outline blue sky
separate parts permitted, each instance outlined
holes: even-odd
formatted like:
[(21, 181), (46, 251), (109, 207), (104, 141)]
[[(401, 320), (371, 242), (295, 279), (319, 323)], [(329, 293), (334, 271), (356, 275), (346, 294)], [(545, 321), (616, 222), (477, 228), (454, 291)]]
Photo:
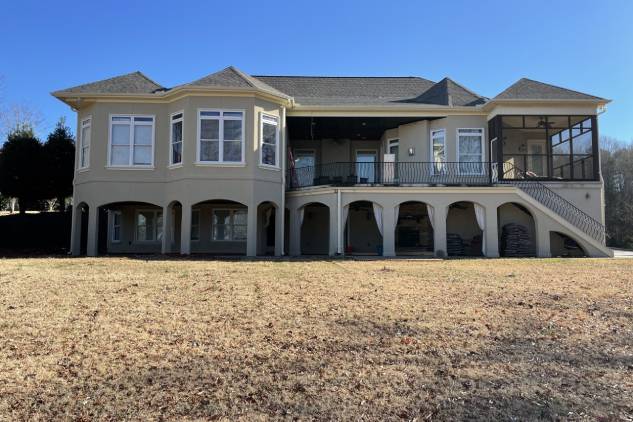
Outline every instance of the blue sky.
[(39, 111), (44, 119), (38, 133), (45, 135), (63, 114), (75, 128), (75, 116), (69, 108), (49, 95), (51, 91), (138, 70), (167, 87), (196, 79), (232, 64), (251, 74), (404, 76), (413, 75), (435, 80), (448, 76), (484, 96), (494, 96), (519, 78), (526, 77), (567, 87), (614, 100), (600, 119), (601, 134), (629, 141), (633, 140), (633, 0), (595, 2), (587, 0), (510, 2), (506, 1), (313, 1), (272, 2), (106, 1), (50, 1), (19, 0), (3, 2), (3, 18), (0, 25), (2, 98), (5, 107), (15, 103), (24, 104)]

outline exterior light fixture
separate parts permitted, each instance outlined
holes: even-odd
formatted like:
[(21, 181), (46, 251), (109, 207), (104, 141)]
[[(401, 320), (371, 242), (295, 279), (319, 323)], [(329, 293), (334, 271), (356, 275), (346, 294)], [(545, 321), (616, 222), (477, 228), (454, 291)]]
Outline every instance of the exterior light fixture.
[(412, 147), (411, 146), (408, 150), (408, 155), (410, 156), (414, 156), (415, 154), (415, 149)]

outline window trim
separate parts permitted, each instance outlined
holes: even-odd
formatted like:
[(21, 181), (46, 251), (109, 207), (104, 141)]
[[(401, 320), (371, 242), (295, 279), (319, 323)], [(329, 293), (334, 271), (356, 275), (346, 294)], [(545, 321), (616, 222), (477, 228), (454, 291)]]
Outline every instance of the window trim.
[[(390, 149), (393, 146), (400, 146), (400, 138), (398, 137), (394, 137), (392, 138), (388, 138), (387, 141), (387, 154), (391, 154)], [(396, 155), (396, 161), (398, 161), (398, 157)]]
[[(169, 121), (169, 161), (168, 168), (171, 169), (177, 168), (183, 166), (184, 152), (185, 127), (184, 120), (184, 110), (180, 110), (170, 114)], [(178, 164), (173, 162), (173, 125), (181, 121), (181, 160)], [(181, 114), (181, 117), (177, 119), (173, 117), (179, 114)]]
[[(259, 145), (259, 165), (264, 168), (277, 170), (280, 169), (279, 157), (280, 127), (280, 117), (272, 114), (262, 112), (260, 113), (259, 138), (260, 138)], [(268, 164), (263, 162), (263, 150), (264, 140), (263, 133), (264, 121), (265, 117), (271, 118), (276, 121), (275, 126), (276, 127), (275, 134), (276, 139), (275, 148), (275, 165)]]
[[(158, 231), (157, 216), (160, 212), (162, 214), (162, 209), (152, 209), (144, 208), (142, 209), (136, 209), (134, 216), (134, 242), (137, 243), (147, 244), (148, 243), (157, 243), (162, 241), (162, 239), (158, 239)], [(154, 235), (155, 239), (151, 240), (144, 240), (138, 239), (138, 215), (143, 212), (153, 213), (155, 222), (154, 227), (155, 232)], [(162, 224), (161, 227), (162, 230)]]
[[(198, 108), (196, 119), (197, 132), (196, 141), (196, 160), (195, 165), (206, 166), (243, 167), (246, 165), (245, 157), (246, 145), (246, 133), (245, 131), (246, 109), (226, 109), (204, 108)], [(227, 112), (242, 112), (241, 123), (242, 142), (241, 155), (241, 161), (224, 161), (223, 153), (224, 137), (224, 123), (225, 118), (223, 114)], [(201, 122), (203, 119), (202, 112), (219, 112), (221, 115), (216, 117), (204, 116), (205, 120), (219, 120), (223, 124), (219, 124), (218, 131), (219, 142), (218, 153), (219, 161), (203, 161), (200, 159), (201, 135)], [(225, 120), (239, 120), (235, 118), (229, 118)]]
[(429, 144), (430, 150), (429, 160), (432, 164), (432, 175), (438, 175), (443, 174), (441, 171), (436, 173), (435, 168), (434, 143), (434, 134), (442, 132), (443, 134), (443, 143), (444, 147), (443, 158), (444, 159), (443, 163), (446, 164), (447, 162), (447, 133), (446, 128), (440, 128), (436, 129), (430, 129), (430, 142)]
[[(132, 170), (141, 170), (154, 169), (155, 155), (155, 138), (156, 116), (154, 115), (138, 114), (109, 114), (108, 135), (108, 142), (107, 161), (106, 168), (117, 170), (121, 169)], [(130, 151), (129, 160), (127, 165), (117, 164), (112, 164), (112, 151), (113, 119), (119, 117), (130, 117)], [(134, 144), (134, 136), (135, 118), (151, 118), (151, 154), (150, 152), (151, 164), (133, 164)], [(145, 126), (150, 126), (146, 121), (139, 124)]]
[[(457, 161), (458, 171), (460, 175), (483, 175), (485, 170), (484, 171), (485, 155), (486, 154), (484, 141), (485, 135), (485, 129), (482, 127), (477, 128), (475, 127), (469, 127), (465, 128), (456, 128), (456, 157)], [(481, 131), (480, 135), (481, 155), (481, 159), (480, 163), (482, 163), (481, 168), (481, 172), (462, 172), (460, 168), (461, 161), (460, 144), (459, 138), (461, 130), (477, 130)]]
[(241, 240), (229, 239), (230, 240), (221, 239), (217, 240), (213, 239), (214, 225), (214, 211), (230, 211), (231, 223), (231, 237), (233, 237), (234, 217), (235, 211), (242, 211), (246, 213), (247, 218), (247, 222), (245, 226), (247, 227), (247, 238), (248, 238), (248, 208), (228, 207), (219, 207), (215, 208), (211, 208), (211, 220), (209, 236), (209, 242), (223, 242), (246, 243), (247, 239)]
[[(111, 222), (110, 226), (111, 230), (111, 235), (110, 237), (111, 243), (121, 243), (122, 225), (122, 211), (120, 210), (112, 210), (111, 213)], [(118, 226), (119, 230), (119, 237), (117, 240), (115, 237), (115, 229), (117, 226), (115, 223), (115, 216), (116, 216), (118, 215), (120, 219), (119, 222)]]
[[(79, 146), (79, 153), (78, 157), (77, 170), (84, 170), (89, 169), (90, 165), (90, 153), (92, 140), (91, 134), (91, 130), (92, 116), (90, 115), (80, 121)], [(82, 166), (82, 155), (84, 147), (85, 147), (84, 143), (83, 130), (86, 126), (90, 134), (89, 137), (90, 141), (87, 147), (86, 164), (85, 166)]]

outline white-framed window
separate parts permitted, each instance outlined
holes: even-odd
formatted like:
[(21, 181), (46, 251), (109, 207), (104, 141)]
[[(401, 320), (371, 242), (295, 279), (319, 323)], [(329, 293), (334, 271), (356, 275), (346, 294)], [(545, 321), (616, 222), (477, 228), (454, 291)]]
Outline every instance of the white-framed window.
[(163, 216), (161, 210), (137, 210), (135, 221), (136, 240), (141, 242), (150, 241), (157, 241), (162, 240), (163, 233), (162, 229), (163, 223)]
[(89, 162), (91, 138), (91, 117), (86, 118), (81, 121), (80, 143), (79, 158), (78, 169), (84, 169), (89, 167)]
[(200, 109), (198, 112), (198, 143), (197, 159), (198, 163), (233, 164), (244, 164), (244, 156), (245, 152), (244, 139), (244, 111), (238, 110), (214, 110)]
[(431, 159), (433, 163), (433, 174), (439, 174), (446, 172), (446, 133), (445, 129), (431, 130)]
[(183, 118), (184, 114), (181, 110), (180, 112), (175, 113), (170, 116), (170, 165), (177, 165), (182, 163), (183, 141)]
[(278, 167), (279, 133), (278, 117), (273, 116), (262, 113), (261, 115), (260, 134), (260, 147), (261, 151), (260, 156), (260, 164), (264, 166)]
[(121, 241), (122, 219), (122, 212), (117, 210), (111, 212), (111, 241), (114, 243), (118, 243)]
[(109, 161), (108, 162), (110, 167), (143, 167), (147, 168), (153, 166), (154, 144), (154, 116), (136, 115), (110, 115)]
[(198, 241), (200, 238), (200, 210), (196, 209), (192, 210), (191, 223), (191, 235), (190, 237), (192, 241)]
[(247, 209), (212, 209), (212, 217), (211, 240), (214, 241), (246, 241), (247, 233)]
[(461, 128), (457, 130), (457, 151), (459, 166), (459, 172), (462, 174), (483, 174), (484, 166), (483, 162), (484, 158), (484, 128)]

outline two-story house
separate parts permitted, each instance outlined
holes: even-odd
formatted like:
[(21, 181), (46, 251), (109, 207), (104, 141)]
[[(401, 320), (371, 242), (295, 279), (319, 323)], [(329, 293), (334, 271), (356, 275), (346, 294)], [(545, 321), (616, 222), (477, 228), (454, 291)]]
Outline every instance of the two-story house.
[(73, 254), (130, 253), (189, 253), (264, 255), (320, 255), (551, 256), (611, 256), (605, 244), (603, 196), (598, 149), (598, 118), (608, 100), (523, 78), (492, 99), (483, 97), (447, 78), (436, 83), (419, 77), (340, 77), (250, 76), (232, 66), (190, 83), (167, 89), (138, 72), (54, 92), (55, 96), (78, 112), (77, 147), (71, 249)]

